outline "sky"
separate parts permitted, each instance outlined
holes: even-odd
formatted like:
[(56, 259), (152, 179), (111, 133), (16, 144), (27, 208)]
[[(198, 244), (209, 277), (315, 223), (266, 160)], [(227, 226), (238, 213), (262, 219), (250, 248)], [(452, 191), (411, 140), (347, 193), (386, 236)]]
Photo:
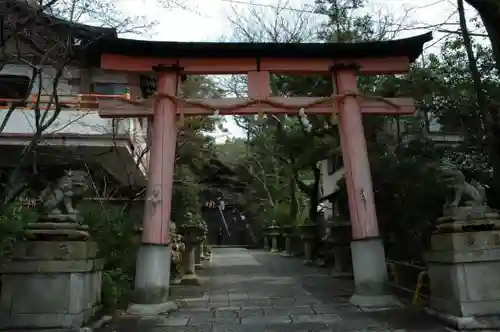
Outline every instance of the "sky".
[[(151, 19), (159, 21), (159, 23), (147, 37), (152, 37), (157, 40), (174, 41), (219, 41), (221, 37), (230, 35), (232, 29), (229, 17), (234, 17), (236, 13), (242, 16), (252, 5), (262, 5), (261, 9), (272, 12), (274, 10), (263, 6), (284, 6), (299, 9), (306, 7), (312, 8), (313, 0), (176, 0), (183, 4), (186, 9), (180, 8), (166, 9), (158, 0), (118, 0), (119, 6), (127, 15), (144, 15)], [(456, 10), (455, 0), (369, 0), (368, 10), (373, 9), (377, 10), (383, 9), (397, 17), (407, 16), (406, 21), (416, 23), (431, 25), (443, 22)], [(405, 32), (401, 37), (417, 34), (423, 30)], [(322, 16), (310, 14), (311, 20), (321, 20)]]
[[(233, 29), (229, 18), (242, 17), (248, 14), (253, 5), (263, 14), (272, 17), (274, 11), (273, 6), (278, 6), (296, 9), (304, 9), (311, 8), (315, 0), (176, 0), (182, 2), (184, 8), (166, 8), (160, 4), (158, 0), (116, 0), (117, 5), (124, 14), (132, 16), (145, 16), (150, 20), (158, 21), (157, 25), (144, 36), (136, 36), (132, 38), (166, 41), (215, 41), (228, 40), (231, 36)], [(404, 18), (405, 23), (420, 28), (402, 32), (397, 37), (402, 38), (416, 35), (430, 31), (434, 31), (434, 40), (430, 45), (441, 39), (446, 34), (438, 31), (440, 29), (457, 30), (455, 25), (437, 26), (444, 22), (457, 23), (455, 0), (368, 0), (367, 12), (375, 13), (379, 11), (392, 14), (394, 18), (399, 20)], [(228, 119), (226, 125), (229, 131), (229, 135), (242, 137), (243, 133), (232, 120)], [(319, 24), (326, 18), (316, 14), (307, 14), (311, 24)], [(227, 136), (221, 133), (216, 133), (217, 141), (224, 141)], [(439, 46), (439, 41), (435, 46), (431, 46), (426, 52), (434, 50)], [(467, 14), (472, 16), (473, 10), (468, 7)]]

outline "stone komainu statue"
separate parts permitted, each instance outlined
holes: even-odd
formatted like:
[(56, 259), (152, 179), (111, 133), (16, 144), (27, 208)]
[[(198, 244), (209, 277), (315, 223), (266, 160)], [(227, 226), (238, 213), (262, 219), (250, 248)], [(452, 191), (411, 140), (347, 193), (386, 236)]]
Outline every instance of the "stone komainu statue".
[(89, 187), (89, 181), (88, 174), (83, 171), (67, 170), (63, 176), (59, 178), (57, 182), (46, 187), (41, 193), (39, 198), (41, 217), (45, 219), (67, 220), (76, 221), (78, 212), (74, 207), (83, 197), (83, 196)]
[(475, 180), (472, 180), (470, 183), (466, 181), (464, 174), (455, 166), (451, 164), (443, 164), (440, 168), (441, 172), (441, 176), (447, 188), (450, 192), (447, 196), (444, 208), (452, 208), (462, 206), (486, 206), (486, 194), (485, 187)]

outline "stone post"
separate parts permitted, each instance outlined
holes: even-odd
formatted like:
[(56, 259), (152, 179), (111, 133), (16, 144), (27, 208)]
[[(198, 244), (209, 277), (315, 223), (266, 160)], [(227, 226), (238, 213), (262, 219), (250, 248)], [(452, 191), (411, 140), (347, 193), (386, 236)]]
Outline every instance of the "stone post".
[(291, 234), (286, 234), (285, 237), (285, 255), (289, 257), (292, 257), (293, 255), (293, 250), (292, 252), (293, 244), (293, 239)]
[(207, 260), (211, 259), (210, 258), (210, 250), (209, 246), (207, 242), (207, 240), (205, 240), (204, 243), (203, 248), (204, 254), (204, 258)]
[(500, 310), (500, 236), (500, 214), (485, 206), (466, 206), (447, 209), (448, 216), (438, 219), (436, 232), (431, 238), (431, 249), (425, 256), (428, 267), (431, 294), (428, 312), (439, 317), (454, 328), (461, 330), (496, 330), (500, 328), (497, 317)]
[(29, 224), (26, 233), (26, 240), (16, 245), (11, 259), (0, 266), (0, 274), (2, 278), (0, 285), (0, 330), (56, 330), (67, 331), (73, 329), (77, 330), (91, 320), (101, 307), (102, 276), (103, 262), (97, 258), (97, 244), (89, 240), (88, 227), (81, 225), (81, 216), (73, 207), (82, 198), (90, 184), (85, 171), (66, 171), (55, 185), (49, 185), (41, 194), (40, 216), (38, 222)]
[(201, 269), (202, 267), (201, 263), (202, 251), (202, 240), (195, 245), (195, 269)]
[(204, 229), (204, 233), (202, 237), (202, 240), (199, 245), (199, 248), (196, 249), (200, 252), (197, 255), (199, 259), (199, 264), (200, 268), (202, 267), (201, 262), (202, 261), (203, 261), (206, 259), (205, 254), (205, 247), (207, 242), (208, 236), (208, 226), (204, 220), (200, 220), (200, 224), (203, 228)]
[(305, 224), (300, 226), (300, 232), (301, 238), (303, 242), (304, 248), (304, 265), (310, 265), (314, 264), (313, 255), (313, 250), (314, 242), (316, 239), (316, 230), (317, 224)]
[(194, 243), (185, 242), (186, 248), (185, 252), (183, 256), (183, 260), (184, 274), (181, 281), (181, 284), (191, 284), (198, 285), (199, 281), (196, 275), (195, 270), (195, 247)]
[(270, 250), (270, 248), (269, 241), (270, 237), (268, 233), (269, 231), (267, 227), (263, 229), (263, 234), (264, 248), (266, 251)]
[(196, 259), (195, 254), (196, 248), (201, 241), (203, 236), (204, 230), (199, 224), (195, 223), (191, 223), (180, 226), (180, 231), (183, 236), (183, 240), (186, 246), (184, 258), (184, 274), (181, 281), (181, 284), (188, 285), (200, 285), (199, 280), (196, 275), (195, 268)]
[(285, 238), (285, 256), (290, 257), (294, 256), (293, 255), (293, 236), (294, 226), (290, 225), (289, 225), (283, 227), (283, 234)]
[(292, 244), (293, 248), (293, 255), (296, 257), (302, 257), (303, 255), (304, 247), (301, 235), (301, 231), (300, 226), (295, 226), (294, 228), (294, 232), (292, 236), (293, 238)]
[(279, 233), (273, 233), (271, 239), (271, 252), (278, 252), (279, 250), (278, 243), (278, 239)]
[(200, 247), (201, 252), (200, 257), (201, 261), (204, 261), (208, 258), (205, 256), (206, 250), (206, 234), (204, 237), (204, 240), (201, 242)]
[(334, 217), (333, 223), (330, 226), (330, 231), (327, 240), (332, 249), (333, 255), (333, 274), (339, 274), (352, 273), (352, 266), (350, 245), (351, 231), (350, 222), (342, 219), (340, 216)]
[(314, 261), (313, 260), (313, 243), (312, 245), (313, 239), (307, 238), (305, 238), (303, 239), (304, 243), (304, 264), (307, 265), (313, 265)]

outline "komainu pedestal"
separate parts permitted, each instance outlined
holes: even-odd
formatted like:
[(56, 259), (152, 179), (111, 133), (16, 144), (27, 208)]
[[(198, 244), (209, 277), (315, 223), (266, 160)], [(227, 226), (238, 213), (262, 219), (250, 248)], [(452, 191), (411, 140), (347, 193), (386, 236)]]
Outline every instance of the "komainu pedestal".
[(79, 224), (79, 214), (73, 207), (87, 189), (86, 173), (78, 171), (67, 171), (54, 186), (49, 186), (42, 192), (39, 222), (28, 225), (26, 240), (16, 246), (12, 259), (1, 267), (0, 274), (2, 279), (0, 293), (0, 330), (47, 331), (71, 331), (82, 326), (92, 318), (101, 306), (101, 291), (103, 262), (97, 258), (97, 243), (88, 240), (89, 236), (84, 225)]
[(67, 331), (72, 328), (77, 328), (82, 326), (94, 316), (101, 306), (101, 291), (103, 262), (96, 258), (97, 246), (95, 242), (87, 241), (32, 241), (19, 244), (11, 261), (1, 269), (2, 279), (0, 294), (0, 329), (12, 330), (22, 328), (27, 330), (44, 329)]
[(450, 216), (439, 218), (436, 232), (431, 239), (431, 250), (426, 254), (431, 292), (429, 312), (439, 317), (454, 327), (461, 330), (476, 329), (500, 329), (500, 320), (496, 318), (500, 313), (500, 215), (485, 206), (466, 206), (447, 209)]

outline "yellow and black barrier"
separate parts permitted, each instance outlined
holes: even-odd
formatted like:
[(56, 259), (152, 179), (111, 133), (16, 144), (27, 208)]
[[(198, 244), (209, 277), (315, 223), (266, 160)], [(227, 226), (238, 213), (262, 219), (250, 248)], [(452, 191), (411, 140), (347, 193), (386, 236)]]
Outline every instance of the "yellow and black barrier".
[(409, 294), (411, 294), (412, 305), (418, 305), (427, 302), (429, 296), (428, 292), (429, 288), (429, 282), (427, 270), (425, 266), (418, 265), (402, 261), (388, 260), (386, 260), (388, 272), (388, 284), (393, 287)]

